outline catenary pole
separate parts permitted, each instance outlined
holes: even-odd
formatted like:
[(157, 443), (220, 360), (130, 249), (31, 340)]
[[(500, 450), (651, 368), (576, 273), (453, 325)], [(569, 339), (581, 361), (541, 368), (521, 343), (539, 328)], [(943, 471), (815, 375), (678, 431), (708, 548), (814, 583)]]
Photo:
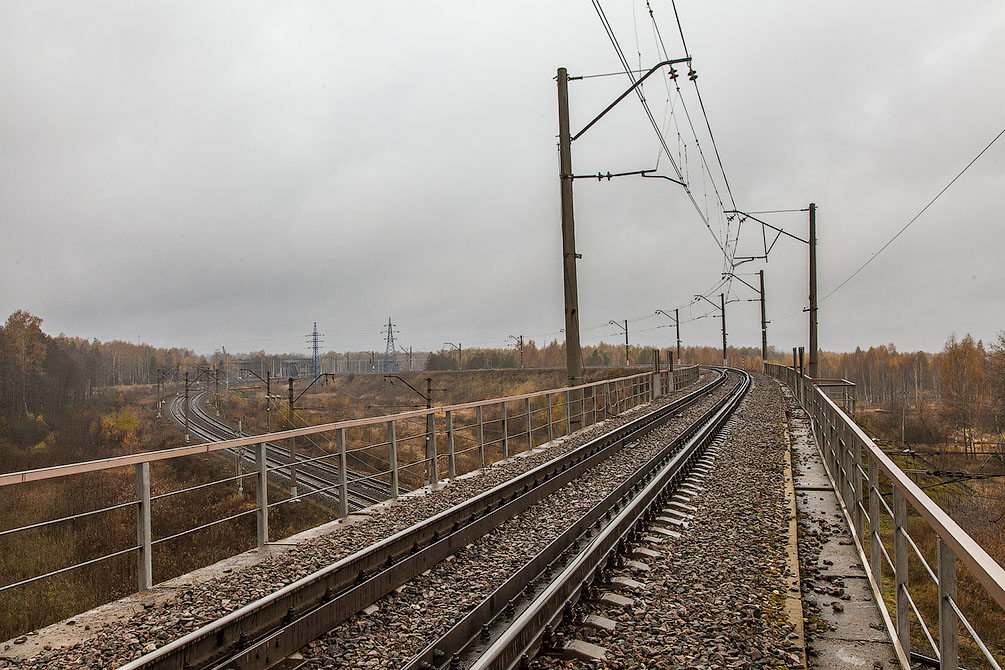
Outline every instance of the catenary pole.
[(676, 343), (677, 363), (680, 364), (681, 362), (681, 346), (680, 329), (679, 308), (675, 308), (676, 339)]
[(724, 294), (720, 292), (720, 303), (722, 327), (722, 343), (723, 367), (727, 367), (727, 342), (726, 319)]
[[(581, 351), (578, 306), (578, 290), (576, 264), (573, 198), (573, 180), (568, 90), (568, 74), (566, 68), (559, 68), (557, 72), (558, 100), (561, 203), (561, 222), (563, 246), (563, 273), (567, 371), (567, 386), (580, 386), (583, 382), (582, 355)], [(571, 407), (567, 408), (567, 419), (573, 432), (582, 426), (582, 390), (570, 393)]]
[(626, 363), (626, 367), (630, 366), (629, 353), (629, 337), (628, 322), (627, 318), (624, 322), (625, 326), (625, 343)]
[(809, 365), (808, 373), (811, 378), (816, 378), (818, 374), (818, 316), (817, 293), (817, 266), (816, 243), (816, 208), (815, 203), (809, 203), (809, 318)]
[(764, 270), (759, 270), (760, 288), (761, 327), (762, 341), (762, 366), (767, 363), (768, 348), (767, 341), (767, 329), (766, 310), (765, 295)]

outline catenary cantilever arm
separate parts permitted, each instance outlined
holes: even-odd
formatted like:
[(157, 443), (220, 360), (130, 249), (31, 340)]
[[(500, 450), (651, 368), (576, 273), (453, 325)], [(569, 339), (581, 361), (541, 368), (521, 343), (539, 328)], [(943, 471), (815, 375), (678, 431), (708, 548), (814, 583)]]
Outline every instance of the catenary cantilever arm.
[(682, 58), (663, 61), (655, 65), (615, 100), (597, 116), (575, 135), (571, 137), (571, 141), (575, 141), (633, 91), (658, 69), (664, 66), (687, 62), (691, 63), (691, 57)]

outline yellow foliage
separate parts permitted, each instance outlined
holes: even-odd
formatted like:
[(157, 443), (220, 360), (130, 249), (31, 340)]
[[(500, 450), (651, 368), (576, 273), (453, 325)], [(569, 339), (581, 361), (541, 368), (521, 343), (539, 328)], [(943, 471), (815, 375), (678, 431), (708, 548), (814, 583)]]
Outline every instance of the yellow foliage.
[(48, 432), (44, 439), (33, 445), (32, 450), (35, 454), (43, 453), (55, 445), (56, 437), (56, 432)]
[(126, 408), (111, 414), (105, 414), (100, 417), (98, 429), (100, 436), (103, 440), (117, 443), (129, 450), (136, 450), (140, 443), (140, 422), (138, 416), (130, 409)]

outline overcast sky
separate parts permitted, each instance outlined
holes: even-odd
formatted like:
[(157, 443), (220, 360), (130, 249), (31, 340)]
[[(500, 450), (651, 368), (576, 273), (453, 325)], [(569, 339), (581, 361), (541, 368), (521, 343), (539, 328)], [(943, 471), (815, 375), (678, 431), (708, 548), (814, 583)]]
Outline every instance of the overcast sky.
[[(306, 351), (306, 335), (316, 320), (327, 350), (383, 349), (382, 327), (391, 316), (404, 347), (502, 346), (512, 333), (543, 342), (563, 336), (555, 71), (564, 65), (573, 76), (617, 72), (622, 66), (590, 2), (181, 2), (0, 0), (0, 311), (4, 317), (20, 307), (43, 318), (45, 332), (188, 347), (198, 351)], [(1001, 0), (810, 3), (804, 1), (677, 0), (684, 34), (736, 208), (746, 212), (818, 206), (820, 294), (826, 295), (883, 245), (1005, 127), (1005, 4)], [(1002, 258), (1005, 247), (1005, 143), (1002, 139), (870, 266), (820, 305), (820, 347), (837, 351), (893, 342), (902, 350), (940, 350), (952, 331), (988, 340), (1005, 327)], [(717, 345), (719, 323), (692, 298), (719, 283), (723, 255), (683, 188), (667, 181), (628, 178), (574, 182), (583, 344), (621, 341), (622, 333), (606, 322), (631, 318), (632, 343), (669, 346), (674, 332), (655, 310), (681, 308), (683, 343)], [(692, 84), (682, 75), (679, 98), (661, 74), (645, 85), (646, 97), (697, 202), (721, 240), (725, 234), (712, 181), (732, 209)], [(634, 95), (572, 145), (575, 174), (653, 169), (675, 175)], [(766, 270), (769, 342), (785, 351), (806, 341), (807, 245), (782, 237), (767, 262), (743, 263), (736, 274)], [(605, 0), (602, 4), (631, 66), (647, 68), (661, 60), (645, 3)], [(578, 130), (629, 84), (625, 75), (571, 82), (572, 127)], [(726, 320), (731, 345), (759, 345), (759, 314), (754, 292), (735, 282)], [(685, 55), (670, 2), (649, 0), (670, 57)], [(743, 223), (736, 255), (758, 254), (761, 228)], [(805, 238), (805, 212), (760, 217)], [(687, 114), (711, 169), (703, 171)]]

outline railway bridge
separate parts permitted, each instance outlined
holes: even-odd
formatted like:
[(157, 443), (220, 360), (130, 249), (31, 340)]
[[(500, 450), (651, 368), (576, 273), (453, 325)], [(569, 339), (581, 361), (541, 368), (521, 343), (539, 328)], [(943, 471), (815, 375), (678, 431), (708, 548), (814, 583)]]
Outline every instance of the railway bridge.
[[(982, 622), (1003, 620), (1005, 572), (855, 425), (847, 395), (792, 368), (767, 364), (764, 373), (689, 366), (527, 394), (224, 440), (47, 469), (0, 475), (0, 485), (14, 486), (126, 467), (135, 471), (135, 498), (82, 514), (0, 531), (8, 535), (71, 522), (100, 523), (103, 515), (133, 515), (136, 544), (106, 549), (87, 564), (60, 566), (0, 587), (7, 592), (124, 556), (136, 562), (135, 594), (0, 645), (0, 668), (410, 668), (787, 668), (1000, 667), (999, 631), (982, 629)], [(246, 484), (254, 499), (239, 514), (164, 534), (158, 514), (177, 491), (160, 491), (155, 467), (164, 461), (245, 450), (255, 454), (246, 471), (184, 488)], [(336, 521), (282, 540), (269, 534), (270, 511), (297, 501), (276, 497), (269, 475), (290, 465), (267, 457), (270, 443), (308, 436), (324, 449), (332, 485), (321, 486), (339, 507)], [(174, 580), (157, 580), (153, 557), (181, 533), (203, 533), (230, 523), (246, 523), (252, 550)], [(387, 494), (388, 501), (351, 507), (349, 458), (371, 468), (353, 475)]]

